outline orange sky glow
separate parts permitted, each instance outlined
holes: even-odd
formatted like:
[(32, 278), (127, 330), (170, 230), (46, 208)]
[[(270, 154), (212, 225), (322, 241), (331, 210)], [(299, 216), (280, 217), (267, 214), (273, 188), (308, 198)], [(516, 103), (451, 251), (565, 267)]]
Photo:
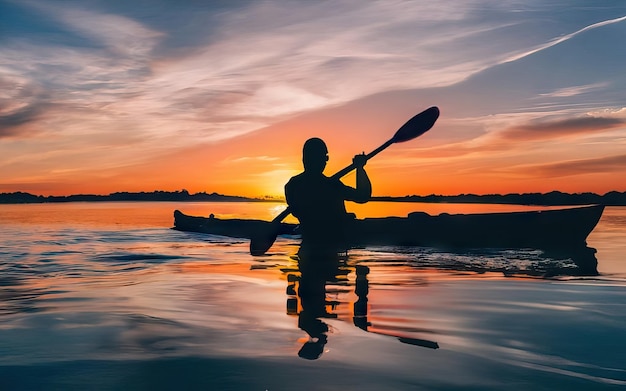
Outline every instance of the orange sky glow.
[[(8, 3), (0, 22), (4, 27), (0, 51), (0, 192), (23, 191), (41, 195), (104, 194), (121, 191), (182, 190), (258, 197), (283, 195), (283, 185), (301, 170), (301, 146), (308, 137), (322, 137), (330, 149), (329, 175), (349, 164), (354, 154), (373, 150), (392, 136), (405, 121), (430, 106), (439, 106), (442, 115), (431, 130), (415, 140), (391, 146), (367, 164), (375, 195), (482, 194), (492, 193), (625, 191), (626, 153), (626, 52), (620, 50), (626, 31), (626, 7), (566, 7), (552, 3), (513, 5), (492, 1), (465, 2), (449, 0), (435, 4), (424, 1), (358, 4), (347, 2), (320, 3), (243, 2), (232, 5), (138, 9), (131, 5), (61, 3), (54, 7), (43, 1)], [(177, 22), (192, 15), (197, 22), (179, 31)], [(23, 27), (18, 20), (28, 17), (32, 24)], [(355, 175), (348, 175), (343, 182), (353, 184)]]

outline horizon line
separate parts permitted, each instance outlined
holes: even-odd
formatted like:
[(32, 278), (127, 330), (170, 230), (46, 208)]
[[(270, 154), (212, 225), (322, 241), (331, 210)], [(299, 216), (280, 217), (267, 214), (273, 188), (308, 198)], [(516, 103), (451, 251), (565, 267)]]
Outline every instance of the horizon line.
[[(0, 196), (21, 194), (44, 198), (86, 196), (105, 197), (120, 194), (153, 194), (164, 193), (186, 195), (190, 196), (201, 195), (241, 198), (257, 200), (284, 200), (284, 195), (274, 195), (252, 196), (227, 194), (203, 191), (191, 193), (184, 188), (179, 190), (125, 191), (115, 191), (107, 194), (85, 193), (78, 193), (66, 195), (51, 195), (35, 194), (25, 191), (1, 192)], [(475, 193), (439, 194), (432, 193), (428, 194), (410, 194), (398, 196), (396, 195), (372, 195), (371, 198), (396, 198), (419, 197), (432, 197), (430, 196), (443, 197), (476, 196), (497, 196), (520, 195), (526, 195), (530, 194), (535, 195), (546, 195), (556, 193), (567, 195), (590, 195), (605, 196), (612, 193), (625, 194), (626, 190), (621, 192), (618, 190), (611, 190), (604, 193), (603, 194), (589, 191), (581, 192), (565, 192), (558, 190), (552, 190), (547, 192), (542, 192), (532, 191), (521, 193), (517, 192), (505, 193), (485, 193), (481, 194)]]

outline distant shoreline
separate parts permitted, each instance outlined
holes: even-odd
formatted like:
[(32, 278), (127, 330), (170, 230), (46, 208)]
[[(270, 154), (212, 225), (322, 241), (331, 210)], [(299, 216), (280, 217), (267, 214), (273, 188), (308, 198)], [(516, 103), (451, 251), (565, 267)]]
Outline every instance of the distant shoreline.
[[(565, 193), (557, 191), (553, 191), (548, 193), (498, 194), (479, 195), (473, 194), (447, 195), (433, 195), (422, 196), (414, 195), (401, 197), (383, 196), (372, 197), (371, 201), (398, 202), (448, 203), (512, 204), (517, 205), (531, 205), (544, 206), (601, 204), (609, 206), (626, 206), (626, 192), (612, 191), (602, 195), (591, 193)], [(155, 202), (284, 202), (283, 198), (255, 198), (208, 193), (203, 192), (191, 194), (185, 190), (180, 191), (126, 192), (117, 192), (106, 195), (81, 194), (65, 196), (43, 196), (22, 192), (0, 193), (0, 204), (23, 204), (46, 203), (75, 202), (115, 202), (132, 201)]]
[(223, 195), (216, 193), (207, 193), (203, 192), (199, 193), (191, 194), (185, 190), (180, 191), (126, 192), (118, 192), (107, 195), (81, 194), (62, 196), (47, 196), (35, 195), (23, 192), (5, 193), (0, 193), (0, 204), (50, 203), (77, 202), (122, 202), (126, 201), (161, 202), (271, 202), (282, 201), (282, 199), (262, 198), (253, 198), (238, 196)]

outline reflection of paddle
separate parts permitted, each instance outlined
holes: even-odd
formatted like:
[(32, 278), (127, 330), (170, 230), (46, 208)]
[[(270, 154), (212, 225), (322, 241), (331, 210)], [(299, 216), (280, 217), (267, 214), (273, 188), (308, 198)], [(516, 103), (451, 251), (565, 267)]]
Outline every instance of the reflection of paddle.
[(439, 347), (438, 343), (433, 341), (426, 340), (413, 338), (403, 337), (397, 337), (400, 342), (417, 346), (425, 347), (433, 349), (438, 349)]
[(394, 338), (403, 343), (418, 346), (424, 347), (432, 349), (438, 349), (439, 347), (438, 343), (434, 341), (427, 340), (403, 336), (396, 335), (388, 333), (372, 330), (370, 329), (371, 323), (367, 319), (367, 315), (356, 316), (356, 314), (353, 318), (354, 325), (363, 330), (369, 333), (386, 336)]
[[(439, 115), (439, 109), (434, 106), (414, 116), (408, 121), (396, 132), (392, 138), (373, 151), (365, 156), (366, 161), (370, 159), (394, 143), (409, 141), (421, 135), (427, 131), (433, 126)], [(264, 254), (272, 246), (278, 235), (280, 223), (292, 212), (288, 206), (283, 212), (273, 219), (271, 228), (266, 232), (261, 233), (257, 236), (252, 238), (250, 242), (250, 253), (255, 256)], [(332, 178), (341, 178), (356, 168), (355, 164), (352, 164), (336, 173)]]
[(399, 336), (391, 334), (370, 330), (366, 327), (356, 326), (370, 333), (391, 337), (392, 337), (403, 343), (433, 349), (438, 349), (439, 347), (438, 343), (434, 341), (427, 340), (409, 337)]

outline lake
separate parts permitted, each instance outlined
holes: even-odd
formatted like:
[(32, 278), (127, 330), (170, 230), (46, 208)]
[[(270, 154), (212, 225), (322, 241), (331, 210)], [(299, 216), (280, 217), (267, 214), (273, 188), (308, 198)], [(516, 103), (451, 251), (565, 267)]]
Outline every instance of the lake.
[[(327, 284), (321, 302), (324, 316), (306, 317), (306, 305), (297, 294), (297, 240), (280, 237), (267, 256), (250, 257), (247, 241), (171, 230), (175, 208), (188, 214), (271, 219), (285, 206), (277, 203), (106, 203), (0, 205), (0, 390), (292, 390), (298, 388), (308, 390), (485, 390), (624, 389), (626, 378), (626, 207), (609, 207), (587, 241), (589, 247), (596, 249), (597, 273), (580, 273), (571, 259), (558, 259), (533, 249), (504, 250), (488, 249), (447, 252), (432, 248), (365, 247), (349, 251), (337, 279)], [(360, 217), (394, 215), (403, 216), (412, 211), (463, 213), (538, 209), (526, 206), (395, 203), (372, 203), (348, 207)]]

